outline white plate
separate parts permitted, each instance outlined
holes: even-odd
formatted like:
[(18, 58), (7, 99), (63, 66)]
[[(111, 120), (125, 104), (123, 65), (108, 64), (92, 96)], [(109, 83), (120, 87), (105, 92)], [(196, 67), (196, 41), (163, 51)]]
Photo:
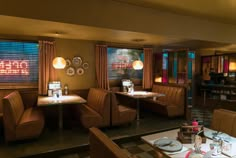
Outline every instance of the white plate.
[(82, 64), (82, 60), (81, 57), (74, 57), (72, 60), (73, 65), (76, 66), (80, 66)]
[(154, 146), (158, 147), (160, 149), (165, 151), (172, 152), (180, 151), (183, 147), (182, 143), (177, 140), (173, 139), (166, 138), (163, 138), (159, 139), (154, 142)]
[(66, 70), (66, 74), (69, 76), (71, 76), (75, 75), (75, 68), (71, 67), (68, 67)]
[(76, 72), (77, 72), (78, 75), (83, 75), (84, 73), (84, 69), (82, 68), (78, 68)]

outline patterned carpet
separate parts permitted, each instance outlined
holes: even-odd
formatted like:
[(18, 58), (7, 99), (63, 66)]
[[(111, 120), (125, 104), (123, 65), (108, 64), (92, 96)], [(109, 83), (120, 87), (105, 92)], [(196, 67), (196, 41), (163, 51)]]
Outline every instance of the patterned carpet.
[[(138, 158), (154, 158), (156, 157), (156, 153), (153, 149), (152, 147), (145, 143), (140, 139), (131, 139), (133, 140), (129, 140), (126, 142), (118, 143), (118, 144), (127, 155), (132, 155), (137, 157)], [(199, 124), (206, 126), (204, 127), (209, 127), (211, 122), (212, 114), (212, 110), (209, 110), (201, 108), (192, 108), (192, 111), (191, 116), (192, 120), (195, 119), (199, 122)], [(82, 152), (74, 154), (62, 156), (59, 158), (89, 158), (89, 151), (85, 151), (83, 152)]]
[[(127, 155), (134, 155), (138, 158), (155, 158), (156, 153), (155, 152), (149, 145), (144, 143), (143, 141), (139, 140), (135, 140), (127, 142), (120, 144), (118, 144)], [(89, 158), (89, 153), (88, 151), (84, 151), (86, 152), (73, 154), (62, 156), (59, 158)]]
[(131, 155), (135, 156), (134, 155), (138, 158), (153, 158), (157, 157), (155, 156), (156, 154), (152, 147), (150, 147), (147, 143), (146, 145), (143, 141), (139, 140), (134, 141), (121, 144), (119, 144), (119, 145), (126, 154), (127, 152), (127, 155)]

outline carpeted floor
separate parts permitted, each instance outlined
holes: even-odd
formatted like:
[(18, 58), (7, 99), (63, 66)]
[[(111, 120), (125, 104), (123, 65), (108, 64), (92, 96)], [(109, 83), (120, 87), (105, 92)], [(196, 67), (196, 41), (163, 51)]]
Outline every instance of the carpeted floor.
[[(138, 158), (154, 158), (156, 157), (156, 153), (152, 147), (151, 147), (147, 144), (143, 142), (140, 138), (136, 137), (133, 139), (128, 139), (125, 141), (120, 142), (122, 143), (117, 143), (127, 155), (134, 155)], [(194, 119), (198, 120), (200, 124), (204, 125), (205, 127), (209, 127), (211, 122), (212, 114), (212, 110), (200, 108), (192, 108), (192, 119)], [(89, 151), (83, 151), (85, 152), (80, 152), (75, 154), (71, 154), (62, 156), (59, 158), (89, 158)]]
[[(31, 157), (35, 157), (35, 154), (42, 153), (42, 155), (37, 155), (36, 157), (45, 157), (66, 158), (89, 158), (89, 152), (88, 147), (81, 150), (80, 146), (88, 145), (88, 131), (83, 131), (80, 127), (76, 127), (62, 130), (64, 132), (60, 132), (53, 128), (51, 129), (45, 129), (43, 133), (39, 139), (24, 142), (14, 143), (6, 145), (3, 141), (3, 139), (1, 136), (0, 147), (0, 157), (4, 157), (9, 158), (6, 156), (10, 154), (14, 157), (30, 157), (24, 155), (32, 155)], [(154, 153), (155, 153), (153, 149), (139, 139), (129, 139), (131, 136), (136, 135), (146, 134), (163, 130), (170, 128), (178, 127), (184, 122), (186, 122), (185, 118), (176, 118), (172, 119), (165, 117), (161, 116), (156, 113), (147, 113), (142, 110), (142, 114), (143, 118), (139, 122), (135, 122), (128, 126), (124, 126), (108, 128), (101, 129), (107, 136), (114, 140), (119, 138), (126, 139), (128, 140), (117, 144), (128, 154), (136, 155), (141, 158), (144, 157), (148, 158), (153, 157)], [(199, 123), (205, 125), (203, 126), (209, 127), (212, 115), (212, 110), (202, 107), (198, 108), (192, 108), (191, 113), (191, 119), (195, 119), (199, 121)], [(52, 152), (52, 154), (45, 153), (44, 155), (44, 151)]]

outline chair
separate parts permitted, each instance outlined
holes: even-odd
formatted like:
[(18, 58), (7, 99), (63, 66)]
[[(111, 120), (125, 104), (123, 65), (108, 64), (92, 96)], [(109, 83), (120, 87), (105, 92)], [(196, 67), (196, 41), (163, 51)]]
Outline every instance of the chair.
[(117, 125), (119, 125), (127, 123), (131, 123), (135, 119), (136, 115), (136, 110), (119, 104), (117, 100), (116, 95), (113, 93), (111, 93), (111, 122), (112, 126)]
[(90, 158), (129, 158), (129, 156), (116, 144), (110, 139), (100, 130), (97, 128), (93, 127), (89, 129), (90, 133), (89, 137), (90, 149)]
[(25, 139), (30, 138), (38, 137), (41, 133), (43, 129), (44, 125), (44, 117), (41, 111), (40, 111), (36, 108), (32, 107), (25, 109), (24, 108), (23, 102), (20, 93), (17, 91), (13, 91), (8, 95), (3, 98), (3, 116), (4, 128), (5, 138), (6, 142)]

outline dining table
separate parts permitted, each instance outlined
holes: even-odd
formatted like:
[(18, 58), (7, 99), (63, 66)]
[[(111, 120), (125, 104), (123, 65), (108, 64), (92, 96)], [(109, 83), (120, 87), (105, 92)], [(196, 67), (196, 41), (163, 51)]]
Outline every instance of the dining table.
[(131, 92), (117, 92), (115, 93), (121, 95), (126, 96), (132, 98), (136, 100), (136, 112), (137, 110), (136, 120), (139, 121), (140, 119), (140, 99), (149, 98), (153, 98), (155, 100), (159, 98), (160, 97), (165, 96), (165, 94), (155, 92), (143, 91), (135, 91)]
[(75, 105), (79, 106), (81, 104), (86, 103), (86, 100), (78, 95), (74, 94), (69, 94), (71, 95), (64, 95), (59, 97), (47, 96), (38, 96), (37, 105), (40, 108), (45, 107), (49, 107), (58, 106), (59, 118), (58, 122), (60, 131), (62, 128), (63, 130), (63, 106), (70, 105)]
[[(165, 157), (172, 158), (192, 158), (189, 156), (194, 150), (194, 142), (186, 143), (182, 143), (177, 139), (179, 130), (181, 130), (178, 128), (176, 129), (168, 130), (161, 132), (143, 136), (142, 135), (141, 140), (148, 144), (156, 151), (157, 155), (161, 155)], [(206, 137), (206, 142), (202, 143), (200, 146), (201, 151), (202, 153), (202, 157), (204, 158), (210, 158), (208, 157), (217, 158), (221, 158), (236, 157), (236, 153), (235, 155), (228, 155), (227, 152), (221, 152), (220, 154), (216, 155), (212, 155), (213, 152), (212, 151), (209, 145), (213, 143), (213, 135), (218, 132), (208, 128), (204, 128), (204, 134)], [(179, 145), (181, 144), (182, 148), (179, 149), (181, 150), (175, 151), (164, 150), (164, 149), (160, 147), (160, 144), (157, 144), (158, 140), (162, 139), (160, 140), (166, 139), (174, 141), (173, 142), (176, 140), (176, 142), (180, 142), (176, 144)], [(228, 136), (231, 140), (232, 142), (236, 143), (236, 138)], [(170, 144), (162, 145), (168, 147), (166, 146), (171, 145), (172, 141)], [(228, 135), (226, 134), (225, 134), (226, 136)]]

